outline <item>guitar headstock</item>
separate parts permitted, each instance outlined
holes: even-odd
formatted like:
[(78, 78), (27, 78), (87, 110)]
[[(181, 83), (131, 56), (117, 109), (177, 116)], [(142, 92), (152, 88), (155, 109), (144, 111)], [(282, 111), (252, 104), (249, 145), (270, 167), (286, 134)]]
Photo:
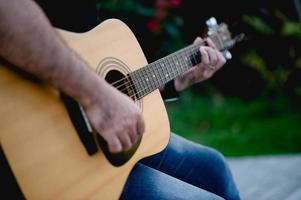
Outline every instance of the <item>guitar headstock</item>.
[(242, 33), (232, 38), (227, 24), (223, 23), (218, 24), (215, 18), (214, 17), (210, 17), (206, 22), (208, 29), (208, 33), (207, 33), (210, 39), (214, 42), (217, 47), (223, 54), (226, 59), (231, 59), (232, 57), (231, 53), (227, 50), (233, 47), (236, 43), (241, 41), (244, 39), (245, 35)]

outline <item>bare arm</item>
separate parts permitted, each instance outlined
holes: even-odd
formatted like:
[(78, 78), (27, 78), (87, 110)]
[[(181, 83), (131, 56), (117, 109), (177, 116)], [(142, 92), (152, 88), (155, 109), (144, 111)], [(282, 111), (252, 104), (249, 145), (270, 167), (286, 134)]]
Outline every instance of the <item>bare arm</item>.
[[(216, 71), (218, 71), (226, 62), (226, 61), (222, 54), (211, 40), (212, 39), (207, 39), (209, 46), (201, 46), (200, 49), (199, 48), (202, 58), (202, 62), (197, 65), (178, 77), (176, 78), (174, 83), (175, 85), (175, 89), (179, 92), (194, 84), (199, 82), (204, 81), (212, 77)], [(203, 40), (202, 39), (198, 37), (195, 41), (195, 42), (199, 42)]]
[[(23, 69), (33, 74), (75, 98), (84, 101), (84, 97), (89, 94), (89, 85), (100, 81), (92, 71), (88, 68), (84, 62), (80, 59), (65, 45), (52, 27), (42, 11), (34, 2), (26, 0), (0, 0), (0, 53), (2, 57)], [(78, 90), (74, 90), (73, 88), (82, 88)], [(76, 93), (81, 90), (80, 94)]]
[(0, 0), (0, 56), (28, 72), (33, 74), (77, 100), (84, 107), (93, 126), (104, 138), (108, 143), (111, 151), (116, 152), (127, 149), (134, 143), (137, 134), (144, 132), (144, 123), (140, 111), (130, 99), (116, 90), (95, 74), (86, 64), (86, 63), (67, 47), (52, 27), (41, 9), (32, 0)]

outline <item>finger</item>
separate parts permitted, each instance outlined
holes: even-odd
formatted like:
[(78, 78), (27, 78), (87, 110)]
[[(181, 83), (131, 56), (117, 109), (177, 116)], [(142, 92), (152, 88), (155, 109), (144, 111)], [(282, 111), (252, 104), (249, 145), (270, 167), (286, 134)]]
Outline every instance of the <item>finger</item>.
[(204, 74), (204, 66), (199, 66), (201, 67), (192, 68), (193, 70), (192, 72), (194, 77), (194, 81), (195, 83), (203, 81), (205, 79)]
[(181, 75), (177, 77), (176, 76), (175, 82), (175, 86), (177, 89), (177, 90), (181, 91), (188, 86), (194, 83), (195, 83), (196, 79), (195, 81), (195, 71), (200, 69), (203, 67), (199, 66), (202, 64), (198, 64), (197, 67), (190, 68), (188, 71)]
[(203, 46), (202, 45), (199, 49), (200, 53), (201, 53), (201, 57), (202, 61), (201, 64), (208, 65), (209, 63), (209, 58), (208, 53), (205, 49), (207, 48)]
[(123, 132), (119, 134), (118, 137), (120, 141), (122, 146), (122, 150), (127, 150), (131, 148), (132, 147), (132, 143), (130, 138), (129, 133)]
[(211, 78), (212, 76), (215, 72), (215, 71), (211, 69), (208, 69), (204, 70), (204, 71), (203, 75), (204, 73), (203, 77), (204, 75), (204, 80)]
[(204, 40), (200, 37), (197, 37), (194, 41), (193, 43), (196, 44), (198, 44), (202, 42)]
[(207, 51), (209, 59), (209, 65), (214, 67), (215, 68), (218, 62), (218, 58), (216, 50), (210, 47), (205, 48), (206, 52)]
[(137, 127), (138, 126), (134, 125), (132, 126), (131, 127), (129, 133), (129, 135), (132, 145), (136, 142), (138, 133)]
[(218, 61), (217, 62), (217, 69), (219, 69), (226, 63), (226, 59), (225, 58), (222, 54), (221, 52), (217, 52)]
[(101, 130), (103, 131), (97, 131), (100, 129), (96, 129), (97, 133), (107, 142), (109, 150), (112, 153), (116, 153), (121, 151), (122, 150), (122, 146), (119, 140), (114, 132), (112, 131), (108, 132), (110, 131)]
[(216, 43), (212, 43), (214, 42), (209, 38), (206, 39), (206, 40), (208, 44), (208, 46), (213, 48), (214, 49), (218, 50), (218, 49), (215, 44)]
[(108, 144), (109, 148), (109, 151), (112, 153), (117, 153), (121, 151), (122, 151), (122, 145), (120, 141), (117, 137), (111, 137), (110, 139), (106, 140)]
[(138, 135), (142, 135), (145, 131), (145, 123), (143, 118), (141, 115), (138, 117), (137, 126), (137, 133)]

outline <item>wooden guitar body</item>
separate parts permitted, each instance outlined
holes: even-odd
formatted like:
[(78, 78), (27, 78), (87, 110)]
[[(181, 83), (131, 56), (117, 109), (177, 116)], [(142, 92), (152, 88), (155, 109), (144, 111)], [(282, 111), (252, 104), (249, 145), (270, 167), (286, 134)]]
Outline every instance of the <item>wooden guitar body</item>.
[[(72, 123), (58, 92), (46, 85), (32, 82), (23, 78), (2, 65), (0, 69), (0, 139), (3, 150), (18, 183), (24, 195), (28, 199), (118, 199), (128, 176), (132, 168), (140, 159), (156, 153), (164, 149), (168, 142), (170, 132), (168, 118), (160, 93), (156, 90), (135, 103), (142, 109), (146, 125), (146, 129), (139, 146), (132, 158), (124, 164), (118, 167), (111, 165), (100, 149), (96, 154), (88, 155)], [(58, 30), (60, 35), (73, 50), (88, 63), (99, 76), (104, 78), (109, 72), (116, 71), (124, 75), (148, 64), (145, 57), (135, 37), (129, 28), (119, 20), (111, 19), (102, 23), (90, 31), (82, 34), (74, 33)]]

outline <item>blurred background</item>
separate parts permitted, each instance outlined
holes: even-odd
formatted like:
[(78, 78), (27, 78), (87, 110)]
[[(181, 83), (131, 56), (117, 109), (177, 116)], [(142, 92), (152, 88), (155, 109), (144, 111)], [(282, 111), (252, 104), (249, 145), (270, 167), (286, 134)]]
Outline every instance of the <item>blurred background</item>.
[[(294, 172), (300, 164), (301, 140), (301, 18), (301, 0), (274, 1), (269, 0), (263, 1), (256, 0), (250, 1), (218, 1), (214, 0), (206, 1), (178, 0), (126, 0), (104, 0), (97, 3), (99, 22), (109, 18), (117, 18), (123, 20), (134, 32), (149, 62), (152, 62), (192, 43), (197, 36), (205, 37), (207, 31), (206, 20), (213, 16), (220, 22), (226, 22), (233, 36), (242, 32), (246, 34), (246, 40), (236, 45), (231, 51), (233, 58), (209, 80), (198, 84), (181, 93), (181, 100), (171, 103), (166, 103), (172, 131), (198, 143), (215, 148), (221, 152), (228, 158), (240, 188), (243, 192), (244, 199), (254, 199), (254, 196), (260, 192), (254, 188), (252, 193), (246, 189), (251, 187), (243, 182), (250, 182), (250, 175), (243, 180), (243, 174), (248, 174), (246, 170), (251, 169), (255, 171), (265, 168), (265, 172), (258, 176), (258, 180), (254, 180), (255, 185), (262, 181), (259, 177), (267, 178), (286, 170), (291, 172), (291, 185), (286, 190), (291, 192), (296, 190), (300, 195), (296, 199), (301, 199), (301, 174)], [(277, 195), (278, 188), (265, 199), (287, 199)], [(254, 163), (253, 156), (263, 156), (257, 165), (245, 164), (249, 162)], [(268, 155), (282, 155), (282, 157), (271, 157), (277, 160), (272, 162)], [(286, 174), (283, 179), (288, 181), (290, 176)], [(271, 184), (276, 180), (269, 180), (265, 185)], [(277, 168), (281, 163), (287, 163), (287, 165)], [(268, 167), (264, 166), (270, 160)], [(243, 165), (247, 169), (240, 169)]]
[(208, 2), (187, 0), (126, 0), (98, 1), (99, 21), (114, 17), (123, 20), (134, 32), (149, 62), (156, 60), (192, 43), (197, 36), (204, 37), (207, 30), (205, 21), (213, 15), (219, 22), (224, 22), (228, 24), (233, 36), (242, 32), (246, 34), (246, 40), (236, 45), (231, 51), (233, 58), (209, 80), (198, 84), (182, 93), (179, 101), (172, 103), (166, 103), (172, 131), (197, 142), (216, 148), (227, 156), (233, 156), (271, 154), (301, 152), (301, 50), (301, 38), (300, 9), (300, 1), (243, 1), (239, 3), (235, 1), (216, 1), (212, 0)]

